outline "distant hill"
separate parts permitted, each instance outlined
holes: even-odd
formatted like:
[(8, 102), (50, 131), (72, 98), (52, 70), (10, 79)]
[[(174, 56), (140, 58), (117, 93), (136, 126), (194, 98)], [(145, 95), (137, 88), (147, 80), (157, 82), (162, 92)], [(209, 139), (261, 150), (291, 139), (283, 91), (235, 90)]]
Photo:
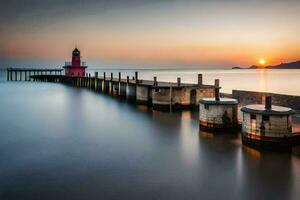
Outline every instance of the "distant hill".
[[(263, 67), (265, 69), (300, 69), (300, 60), (298, 61), (287, 63), (282, 63), (278, 65), (269, 66)], [(252, 65), (252, 66), (248, 68), (244, 68), (234, 67), (231, 69), (257, 69), (263, 68), (260, 66), (254, 65)]]

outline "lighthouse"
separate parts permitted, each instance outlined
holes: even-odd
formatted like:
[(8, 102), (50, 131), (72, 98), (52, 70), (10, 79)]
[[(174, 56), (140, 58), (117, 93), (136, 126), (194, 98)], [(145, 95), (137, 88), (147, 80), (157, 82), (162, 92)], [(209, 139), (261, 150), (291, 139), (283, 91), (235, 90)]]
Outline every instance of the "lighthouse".
[(65, 66), (62, 67), (65, 69), (65, 75), (68, 76), (85, 76), (85, 71), (87, 67), (85, 63), (86, 62), (81, 62), (81, 60), (80, 51), (76, 48), (75, 48), (72, 53), (72, 62), (65, 62)]

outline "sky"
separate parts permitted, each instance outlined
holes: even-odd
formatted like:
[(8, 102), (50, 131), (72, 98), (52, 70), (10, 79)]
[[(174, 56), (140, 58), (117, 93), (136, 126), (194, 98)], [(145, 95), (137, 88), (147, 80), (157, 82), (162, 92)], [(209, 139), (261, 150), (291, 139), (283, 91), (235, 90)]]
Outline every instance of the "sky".
[(76, 45), (81, 52), (82, 57), (91, 67), (138, 68), (229, 68), (238, 66), (245, 67), (258, 63), (259, 60), (264, 59), (268, 65), (299, 60), (300, 56), (300, 0), (126, 0), (1, 0), (0, 9), (0, 67), (61, 66), (66, 61), (71, 59), (71, 53)]

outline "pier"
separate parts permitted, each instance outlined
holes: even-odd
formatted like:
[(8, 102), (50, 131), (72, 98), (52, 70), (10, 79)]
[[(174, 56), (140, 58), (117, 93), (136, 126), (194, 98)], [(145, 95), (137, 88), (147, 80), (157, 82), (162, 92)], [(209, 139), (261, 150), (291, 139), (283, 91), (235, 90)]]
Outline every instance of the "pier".
[(37, 69), (19, 68), (7, 68), (7, 81), (31, 81), (31, 77), (34, 75), (62, 75), (62, 73), (63, 69)]
[[(137, 71), (133, 77), (126, 76), (126, 78), (122, 77), (121, 71), (117, 73), (117, 76), (112, 73), (108, 74), (104, 71), (101, 77), (97, 71), (93, 76), (88, 72), (83, 76), (68, 75), (62, 74), (62, 69), (27, 69), (7, 68), (7, 81), (14, 81), (22, 80), (22, 74), (23, 72), (25, 81), (34, 81), (60, 83), (74, 87), (88, 89), (95, 92), (126, 100), (131, 103), (139, 105), (145, 105), (154, 110), (167, 111), (173, 111), (185, 109), (199, 109), (199, 129), (216, 132), (225, 132), (236, 133), (241, 127), (238, 121), (237, 113), (239, 102), (235, 99), (221, 98), (219, 79), (215, 79), (215, 83), (212, 85), (204, 84), (202, 74), (198, 74), (198, 79), (197, 83), (182, 83), (179, 76), (176, 82), (169, 82), (159, 81), (156, 76), (151, 80), (144, 80), (139, 78)], [(244, 107), (240, 110), (243, 112), (242, 140), (244, 144), (264, 149), (268, 147), (273, 150), (285, 150), (290, 151), (292, 147), (300, 144), (300, 134), (292, 131), (292, 115), (294, 112), (290, 107), (288, 113), (272, 114), (275, 112), (270, 112), (270, 106), (261, 114), (262, 110), (254, 111), (250, 105), (251, 109)], [(253, 118), (262, 120), (253, 122)], [(274, 106), (273, 110), (279, 106)], [(251, 112), (254, 112), (256, 116)]]
[[(202, 79), (202, 74), (198, 74), (198, 83), (193, 84), (191, 83), (182, 83), (180, 77), (177, 78), (177, 82), (168, 82), (158, 81), (157, 77), (153, 77), (153, 80), (143, 80), (138, 78), (138, 72), (136, 72), (134, 77), (130, 78), (129, 76), (122, 78), (120, 71), (116, 77), (112, 72), (109, 76), (104, 72), (102, 76), (99, 76), (98, 72), (95, 72), (93, 77), (88, 73), (84, 76), (69, 76), (61, 75), (61, 70), (52, 70), (52, 72), (56, 72), (56, 74), (51, 74), (48, 70), (48, 74), (32, 74), (29, 78), (35, 81), (52, 82), (57, 82), (81, 88), (87, 88), (99, 92), (124, 99), (128, 101), (138, 104), (151, 106), (154, 110), (163, 110), (168, 111), (184, 109), (197, 108), (200, 99), (205, 98), (214, 97), (215, 93), (215, 88), (220, 86), (218, 85), (211, 85), (203, 84)], [(8, 78), (14, 71), (7, 69)]]

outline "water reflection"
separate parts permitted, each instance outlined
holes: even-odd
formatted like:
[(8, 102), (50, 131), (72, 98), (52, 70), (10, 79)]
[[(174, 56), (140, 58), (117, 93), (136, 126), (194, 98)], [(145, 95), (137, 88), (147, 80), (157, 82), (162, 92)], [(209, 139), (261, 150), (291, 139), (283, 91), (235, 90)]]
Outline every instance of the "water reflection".
[[(288, 154), (284, 153), (279, 153), (261, 152), (244, 146), (240, 154), (238, 163), (238, 168), (240, 181), (239, 181), (242, 186), (241, 188), (243, 193), (247, 198), (245, 199), (291, 199), (292, 190), (294, 182), (293, 177), (291, 162), (292, 157)], [(266, 191), (271, 192), (266, 195)]]
[(197, 124), (198, 119), (192, 118), (195, 117), (190, 111), (184, 111), (181, 113), (181, 117), (180, 126), (181, 124), (180, 131), (180, 135), (179, 139), (180, 143), (179, 145), (180, 151), (182, 158), (187, 165), (192, 165), (198, 162), (199, 156), (199, 149), (198, 140), (196, 139), (197, 135), (196, 133), (195, 127), (192, 127), (195, 119)]
[(266, 77), (266, 70), (264, 69), (260, 69), (259, 71), (258, 69), (259, 77), (259, 81), (258, 79), (259, 84), (257, 90), (253, 90), (255, 91), (259, 91), (264, 92), (262, 91), (267, 91), (268, 88), (266, 86), (266, 79), (265, 81)]
[(242, 149), (243, 151), (253, 157), (259, 159), (261, 156), (261, 151), (244, 145), (243, 144)]

